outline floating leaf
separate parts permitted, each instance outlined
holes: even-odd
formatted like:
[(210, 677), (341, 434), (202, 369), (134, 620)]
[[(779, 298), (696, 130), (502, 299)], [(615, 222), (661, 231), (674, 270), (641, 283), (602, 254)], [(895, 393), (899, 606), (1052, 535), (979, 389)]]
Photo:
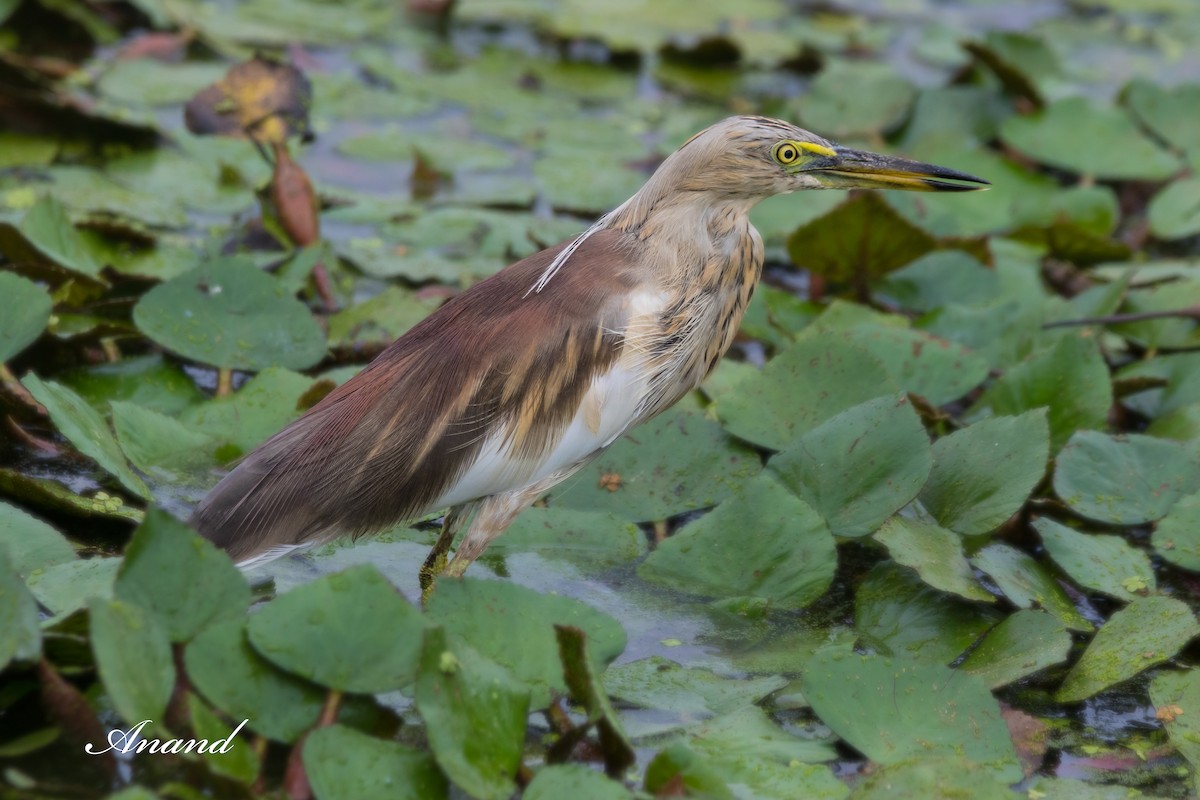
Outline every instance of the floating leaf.
[[(516, 678), (532, 687), (532, 708), (543, 708), (549, 702), (551, 690), (565, 691), (554, 628), (556, 624), (578, 627), (587, 634), (590, 645), (589, 651), (598, 669), (621, 653), (625, 644), (625, 634), (617, 621), (576, 600), (554, 595), (544, 595), (509, 582), (469, 579), (443, 580), (438, 583), (427, 609), (427, 617), (445, 627), (450, 646), (462, 641), (484, 656), (509, 669)], [(512, 646), (519, 640), (521, 647)]]
[(28, 576), (27, 584), (39, 603), (60, 617), (85, 607), (92, 599), (106, 599), (112, 597), (116, 574), (122, 562), (121, 558), (93, 558), (65, 562), (34, 571)]
[(971, 536), (989, 533), (1001, 525), (1020, 509), (1044, 473), (1048, 457), (1048, 429), (1045, 410), (1038, 409), (1015, 417), (999, 417), (983, 420), (936, 441), (932, 447), (933, 467), (928, 481), (921, 491), (920, 501), (940, 524), (963, 535)]
[(1155, 195), (1147, 207), (1147, 216), (1151, 232), (1160, 239), (1171, 240), (1185, 238), (1200, 233), (1200, 178), (1193, 177), (1177, 180)]
[(23, 350), (40, 336), (49, 321), (52, 305), (50, 296), (45, 289), (26, 279), (10, 272), (0, 272), (0, 364), (4, 363)]
[(482, 800), (505, 800), (513, 794), (515, 777), (523, 755), (527, 714), (529, 709), (529, 692), (502, 667), (461, 643), (449, 647), (443, 629), (435, 627), (426, 631), (416, 686), (416, 703), (423, 719), (430, 746), (438, 763), (454, 783), (472, 797)]
[(180, 415), (180, 421), (190, 429), (205, 434), (215, 441), (227, 444), (216, 455), (220, 461), (229, 461), (251, 450), (300, 414), (299, 400), (317, 383), (313, 379), (281, 368), (268, 368), (252, 378), (230, 397), (218, 398), (189, 408)]
[(1051, 666), (1065, 662), (1071, 650), (1072, 640), (1063, 623), (1051, 614), (1039, 610), (1028, 609), (1014, 612), (990, 630), (958, 667), (962, 670), (980, 676), (994, 689), (1007, 685)]
[(1089, 632), (1093, 630), (1093, 625), (1077, 611), (1067, 595), (1044, 567), (1030, 556), (1006, 544), (996, 543), (983, 548), (971, 560), (975, 567), (990, 575), (1008, 599), (1021, 608), (1041, 607), (1058, 619), (1071, 630)]
[(914, 87), (887, 64), (873, 61), (838, 59), (827, 64), (796, 104), (800, 122), (806, 127), (834, 139), (842, 139), (887, 132), (902, 122), (916, 94)]
[(1182, 497), (1158, 523), (1153, 534), (1152, 541), (1157, 554), (1178, 566), (1196, 572), (1200, 572), (1200, 492)]
[(175, 682), (175, 671), (168, 637), (151, 612), (136, 605), (118, 600), (95, 599), (90, 604), (90, 636), (97, 667), (106, 692), (117, 711), (126, 722), (135, 725), (144, 719), (160, 724)]
[(1134, 121), (1123, 109), (1097, 106), (1082, 97), (1069, 97), (1050, 104), (1046, 109), (1027, 116), (1011, 116), (1001, 127), (1001, 137), (1012, 147), (1041, 162), (1096, 178), (1118, 180), (1163, 180), (1180, 168), (1179, 162), (1142, 133)]
[(233, 737), (233, 731), (238, 731), (236, 724), (232, 729), (211, 710), (196, 695), (188, 693), (188, 710), (195, 738), (209, 743), (209, 748), (201, 757), (213, 772), (246, 783), (253, 781), (258, 775), (260, 768), (260, 757), (253, 746), (239, 746)]
[(819, 651), (806, 665), (803, 675), (805, 690), (819, 718), (853, 746), (879, 764), (893, 764), (911, 759), (941, 755), (965, 757), (984, 766), (1008, 783), (1023, 777), (998, 704), (982, 679), (959, 670), (952, 670), (942, 665), (881, 656), (864, 656), (836, 649)]
[(814, 331), (768, 362), (761, 371), (749, 375), (728, 390), (716, 392), (717, 412), (727, 430), (736, 436), (764, 447), (781, 451), (816, 426), (848, 408), (879, 396), (881, 392), (899, 389), (885, 365), (860, 346), (835, 332)]
[(183, 523), (158, 508), (151, 508), (126, 548), (123, 562), (115, 584), (115, 595), (122, 600), (139, 605), (151, 613), (163, 627), (173, 642), (186, 642), (214, 622), (242, 616), (250, 601), (250, 590), (244, 578), (226, 555)]
[(0, 551), (7, 552), (12, 570), (25, 577), (32, 571), (72, 561), (77, 558), (76, 552), (67, 539), (53, 527), (15, 506), (0, 502)]
[(325, 696), (319, 687), (283, 671), (257, 653), (246, 638), (246, 620), (238, 618), (217, 623), (204, 630), (189, 643), (184, 654), (189, 679), (212, 704), (234, 719), (248, 719), (250, 728), (266, 737), (288, 743), (294, 742), (317, 722)]
[(859, 588), (855, 600), (856, 627), (868, 645), (898, 657), (944, 664), (954, 660), (1001, 618), (994, 610), (968, 603), (926, 585), (911, 571), (890, 562), (883, 562), (873, 568)]
[(575, 800), (632, 800), (632, 796), (619, 781), (607, 779), (600, 773), (581, 764), (548, 765), (539, 770), (522, 795), (523, 800), (560, 800), (564, 798), (575, 798)]
[[(819, 599), (833, 580), (837, 559), (834, 541), (824, 521), (807, 503), (764, 474), (747, 481), (713, 511), (684, 527), (679, 533), (663, 541), (639, 567), (638, 576), (683, 592), (725, 598), (762, 598), (774, 608), (801, 608)], [(751, 537), (737, 532), (751, 530)]]
[(1188, 155), (1194, 164), (1200, 158), (1200, 137), (1189, 111), (1200, 103), (1200, 85), (1191, 82), (1171, 87), (1160, 85), (1144, 79), (1136, 79), (1130, 83), (1125, 93), (1125, 100), (1138, 118), (1149, 128), (1174, 147)]
[(80, 452), (96, 461), (104, 470), (118, 479), (123, 486), (142, 498), (149, 498), (149, 491), (141, 479), (130, 468), (116, 440), (102, 417), (74, 392), (60, 384), (42, 381), (37, 375), (31, 373), (22, 378), (22, 383), (47, 410), (58, 431)]
[(422, 633), (427, 625), (421, 615), (374, 566), (362, 565), (320, 578), (274, 599), (248, 622), (248, 638), (258, 652), (272, 662), (311, 681), (342, 691), (375, 693), (399, 689), (409, 684), (417, 674)]
[(1186, 604), (1178, 600), (1161, 596), (1135, 598), (1129, 605), (1113, 614), (1100, 630), (1066, 678), (1054, 699), (1062, 703), (1077, 702), (1124, 681), (1145, 670), (1172, 657), (1189, 641), (1200, 634), (1200, 624)]
[(0, 672), (12, 661), (28, 662), (37, 660), (40, 655), (42, 642), (37, 603), (15, 570), (13, 562), (6, 550), (0, 548)]
[(612, 696), (641, 707), (669, 711), (688, 719), (702, 718), (729, 713), (753, 704), (787, 684), (787, 679), (780, 676), (738, 679), (721, 677), (706, 669), (684, 666), (659, 656), (654, 656), (641, 660), (612, 666), (603, 674), (604, 687)]
[(555, 630), (566, 684), (572, 699), (586, 712), (588, 722), (596, 727), (607, 774), (613, 777), (620, 777), (636, 762), (636, 756), (619, 718), (597, 676), (587, 652), (586, 635), (577, 627), (556, 625)]
[(914, 498), (929, 476), (931, 461), (928, 437), (906, 395), (880, 397), (856, 406), (828, 420), (806, 434), (792, 447), (771, 459), (770, 466), (788, 487), (820, 513), (835, 536), (857, 537), (871, 534), (892, 514)]
[(199, 474), (213, 463), (214, 442), (208, 435), (191, 429), (170, 416), (123, 401), (115, 401), (111, 404), (113, 425), (120, 446), (130, 461), (145, 473), (179, 481), (191, 475)]
[[(1200, 775), (1200, 712), (1200, 672), (1189, 670), (1182, 672), (1162, 672), (1156, 675), (1150, 683), (1149, 690), (1150, 699), (1157, 710), (1157, 718), (1162, 722), (1171, 743), (1192, 767), (1192, 786), (1200, 785), (1196, 775)], [(1179, 709), (1179, 713), (1173, 713), (1172, 709)]]
[(532, 507), (523, 512), (499, 539), (489, 545), (488, 555), (500, 555), (527, 552), (535, 552), (544, 557), (566, 559), (584, 569), (597, 569), (631, 561), (645, 554), (647, 548), (646, 537), (637, 525), (608, 513), (580, 511), (556, 507)]
[(553, 498), (553, 505), (564, 508), (609, 512), (620, 518), (635, 521), (657, 521), (688, 511), (715, 505), (730, 495), (740, 483), (761, 470), (761, 460), (753, 450), (732, 440), (719, 425), (693, 410), (677, 409), (633, 430), (574, 477)]
[(877, 193), (862, 193), (850, 197), (829, 213), (797, 229), (788, 239), (787, 248), (793, 263), (827, 278), (841, 282), (859, 281), (863, 283), (874, 280), (895, 270), (935, 249), (936, 241), (932, 236), (904, 219)]
[(1050, 433), (1050, 451), (1055, 454), (1078, 429), (1104, 427), (1112, 400), (1111, 380), (1108, 369), (1094, 339), (1085, 336), (1065, 335), (1052, 346), (1037, 352), (1025, 361), (1007, 370), (977, 401), (975, 409), (989, 409), (993, 415), (1018, 415), (1026, 411), (1046, 407)]
[[(984, 358), (962, 346), (921, 331), (904, 328), (866, 325), (858, 325), (848, 329), (844, 335), (848, 340), (861, 346), (877, 358), (894, 377), (894, 383), (905, 391), (922, 396), (932, 404), (940, 406), (959, 399), (988, 378), (988, 363)], [(822, 317), (816, 323), (821, 325)]]
[(379, 739), (343, 725), (335, 725), (316, 729), (306, 738), (303, 748), (303, 760), (307, 777), (315, 794), (323, 800), (372, 800), (379, 797), (394, 800), (436, 800), (447, 796), (448, 788), (445, 778), (429, 755), (396, 742)]
[(146, 336), (186, 358), (224, 368), (258, 370), (273, 366), (301, 369), (312, 366), (324, 356), (325, 337), (304, 305), (288, 294), (278, 282), (244, 258), (229, 258), (206, 263), (187, 273), (157, 286), (144, 295), (134, 310), (134, 321)]
[(1118, 599), (1127, 601), (1156, 590), (1156, 581), (1150, 561), (1145, 553), (1133, 547), (1121, 537), (1076, 531), (1050, 519), (1043, 518), (1035, 520), (1034, 524), (1050, 557), (1080, 586), (1097, 591)]
[(159, 355), (127, 357), (115, 362), (89, 366), (64, 372), (56, 376), (59, 382), (74, 391), (100, 413), (107, 413), (111, 401), (124, 401), (167, 415), (173, 415), (204, 400), (205, 396), (183, 370)]
[(1114, 436), (1092, 431), (1079, 431), (1058, 456), (1054, 479), (1055, 492), (1069, 506), (1084, 517), (1111, 524), (1132, 525), (1152, 521), (1163, 517), (1178, 499), (1200, 488), (1200, 464), (1184, 445), (1143, 435)]
[(938, 756), (918, 756), (910, 760), (889, 764), (871, 772), (856, 788), (853, 797), (857, 800), (887, 800), (927, 798), (970, 798), (974, 800), (1010, 800), (1015, 794), (1006, 781), (976, 762), (947, 754)]
[(925, 583), (934, 588), (972, 600), (993, 602), (994, 598), (975, 578), (963, 554), (961, 538), (953, 532), (934, 524), (896, 516), (890, 519), (874, 534), (874, 538), (888, 548), (888, 552), (897, 563), (914, 569)]
[(0, 248), (11, 260), (48, 263), (58, 268), (92, 278), (98, 277), (101, 267), (92, 257), (80, 233), (75, 229), (62, 204), (52, 196), (43, 196), (29, 210), (16, 227), (0, 221)]

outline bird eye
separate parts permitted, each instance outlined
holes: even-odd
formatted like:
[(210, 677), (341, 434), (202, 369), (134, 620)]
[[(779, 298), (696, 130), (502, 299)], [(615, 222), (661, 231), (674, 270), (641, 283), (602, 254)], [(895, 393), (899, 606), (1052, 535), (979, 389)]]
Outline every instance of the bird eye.
[(774, 159), (780, 164), (786, 166), (795, 163), (800, 157), (799, 149), (795, 145), (790, 142), (781, 142), (775, 146), (773, 153)]

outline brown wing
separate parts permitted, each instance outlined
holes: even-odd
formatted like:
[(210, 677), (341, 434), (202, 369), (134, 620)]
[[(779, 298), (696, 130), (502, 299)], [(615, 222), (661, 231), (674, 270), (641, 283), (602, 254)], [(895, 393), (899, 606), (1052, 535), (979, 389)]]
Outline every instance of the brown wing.
[(515, 451), (531, 457), (546, 450), (574, 415), (593, 377), (609, 368), (622, 352), (626, 294), (637, 285), (637, 242), (628, 234), (602, 230), (588, 238), (541, 293), (527, 293), (562, 247), (548, 249), (516, 263), (447, 302), (393, 344), (370, 365), (252, 453), (206, 496), (189, 522), (240, 562), (272, 549), (375, 530), (427, 513), (474, 461), (490, 427), (502, 422), (511, 426)]

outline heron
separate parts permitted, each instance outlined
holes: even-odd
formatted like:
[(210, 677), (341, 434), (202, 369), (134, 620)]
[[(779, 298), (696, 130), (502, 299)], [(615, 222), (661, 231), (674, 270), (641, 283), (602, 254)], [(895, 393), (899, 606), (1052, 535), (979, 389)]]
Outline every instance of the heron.
[[(459, 577), (526, 507), (599, 455), (633, 427), (662, 413), (703, 381), (730, 347), (762, 273), (765, 246), (747, 214), (762, 199), (796, 190), (874, 188), (945, 192), (984, 189), (988, 181), (954, 169), (843, 147), (783, 120), (735, 115), (692, 136), (663, 162), (636, 193), (573, 239), (520, 260), (452, 298), (389, 346), (370, 364), (252, 452), (207, 493), (189, 523), (244, 567), (344, 535), (359, 536), (447, 509), (437, 541), (420, 571), (421, 587), (428, 593), (439, 575)], [(451, 544), (466, 529), (450, 559)]]

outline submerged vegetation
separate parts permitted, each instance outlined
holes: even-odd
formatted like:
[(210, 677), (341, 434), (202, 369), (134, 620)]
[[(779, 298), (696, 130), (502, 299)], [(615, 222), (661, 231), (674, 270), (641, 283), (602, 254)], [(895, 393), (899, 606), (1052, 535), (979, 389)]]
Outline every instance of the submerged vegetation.
[[(1200, 11), (1192, 0), (775, 0), (463, 1), (321, 0), (0, 0), (0, 760), (4, 797), (595, 798), (1191, 797), (1198, 792), (1200, 541)], [(227, 467), (343, 381), (446, 298), (515, 260), (571, 236), (636, 190), (662, 158), (699, 129), (735, 112), (782, 117), (844, 143), (947, 165), (990, 179), (992, 191), (970, 195), (808, 193), (766, 201), (752, 215), (768, 246), (768, 269), (733, 351), (698, 393), (625, 439), (522, 516), (462, 581), (445, 580), (422, 610), (416, 573), (436, 534), (436, 519), (242, 572), (178, 521)], [(144, 740), (226, 742), (224, 752), (87, 755), (143, 721)]]

